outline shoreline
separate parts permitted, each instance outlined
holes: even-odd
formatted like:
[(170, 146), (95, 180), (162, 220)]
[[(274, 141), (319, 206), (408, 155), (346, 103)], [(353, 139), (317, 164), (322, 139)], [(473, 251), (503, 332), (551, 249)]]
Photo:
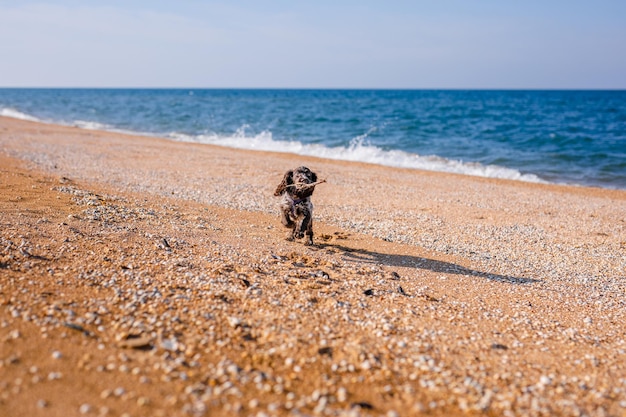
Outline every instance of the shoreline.
[[(543, 415), (620, 415), (626, 412), (624, 304), (626, 285), (626, 191), (520, 182), (211, 146), (0, 118), (0, 341), (0, 413), (15, 415), (258, 415), (318, 414), (323, 415)], [(327, 181), (313, 194), (315, 246), (285, 241), (272, 192), (286, 170), (305, 163)]]
[[(310, 151), (294, 150), (285, 152), (263, 149), (263, 144), (259, 149), (214, 143), (196, 141), (194, 137), (181, 134), (177, 137), (145, 132), (110, 128), (97, 122), (84, 122), (76, 121), (71, 124), (66, 124), (41, 120), (15, 110), (15, 115), (0, 114), (0, 117), (11, 118), (24, 121), (62, 127), (77, 128), (89, 131), (104, 132), (129, 136), (161, 139), (184, 143), (207, 145), (246, 151), (254, 151), (291, 154), (297, 157), (309, 157), (344, 162), (364, 163), (397, 169), (406, 169), (442, 173), (448, 173), (483, 178), (490, 178), (553, 185), (589, 188), (598, 188), (621, 191), (626, 191), (626, 187), (622, 188), (606, 185), (607, 186), (570, 182), (557, 182), (553, 180), (547, 180), (534, 173), (523, 173), (517, 168), (512, 168), (505, 166), (476, 164), (481, 170), (475, 171), (474, 163), (440, 157), (435, 155), (431, 156), (422, 156), (398, 150), (400, 156), (396, 155), (396, 160), (401, 156), (402, 163), (391, 163), (384, 157), (375, 161), (365, 161), (342, 157), (335, 158), (328, 155), (319, 155)], [(422, 167), (424, 158), (432, 163), (433, 159), (438, 161), (439, 167)], [(403, 160), (407, 157), (416, 157), (423, 162), (415, 164), (414, 160), (407, 162)], [(328, 148), (327, 151), (345, 151), (345, 148)], [(497, 175), (484, 173), (493, 170), (498, 171)], [(282, 146), (289, 147), (291, 142), (284, 142)], [(458, 165), (463, 166), (460, 171), (455, 167)], [(310, 145), (300, 144), (306, 148)]]
[(580, 188), (583, 192), (593, 190), (615, 192), (614, 197), (619, 198), (622, 193), (626, 196), (626, 189), (595, 186), (580, 184), (559, 183), (544, 181), (537, 182), (517, 179), (503, 178), (435, 170), (407, 167), (384, 165), (372, 162), (325, 158), (317, 155), (304, 155), (287, 152), (260, 150), (233, 147), (214, 144), (174, 139), (152, 134), (127, 131), (105, 130), (86, 128), (69, 124), (61, 124), (39, 120), (31, 120), (18, 117), (0, 116), (0, 121), (22, 123), (47, 126), (53, 128), (76, 130), (86, 133), (78, 136), (92, 136), (88, 133), (116, 136), (149, 140), (163, 141), (188, 145), (229, 150), (246, 153), (278, 155), (294, 159), (317, 160), (324, 161), (328, 163), (347, 164), (354, 164), (358, 166), (366, 166), (377, 167), (385, 169), (414, 172), (423, 175), (427, 175), (431, 173), (435, 175), (468, 177), (479, 180), (489, 180), (518, 183), (529, 185), (536, 185), (569, 189), (572, 191)]

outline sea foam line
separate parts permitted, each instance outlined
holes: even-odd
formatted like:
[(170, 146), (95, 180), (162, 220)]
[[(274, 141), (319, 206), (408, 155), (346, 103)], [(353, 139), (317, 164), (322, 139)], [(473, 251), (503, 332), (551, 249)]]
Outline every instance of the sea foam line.
[(6, 108), (0, 108), (0, 116), (35, 122), (40, 123), (77, 127), (85, 130), (104, 131), (134, 135), (151, 136), (155, 136), (157, 135), (145, 133), (121, 129), (118, 129), (110, 125), (92, 121), (76, 120), (69, 122), (60, 120), (42, 119), (19, 111), (12, 108), (4, 107)]
[[(365, 143), (366, 134), (354, 138), (348, 147), (329, 147), (319, 144), (305, 144), (298, 141), (292, 141), (274, 140), (271, 132), (267, 131), (251, 136), (246, 134), (246, 126), (243, 126), (232, 135), (205, 134), (195, 136), (177, 133), (169, 133), (166, 137), (177, 141), (209, 144), (226, 147), (241, 149), (275, 152), (280, 152), (338, 160), (370, 163), (385, 166), (462, 174), (482, 177), (497, 178), (539, 183), (547, 183), (534, 174), (523, 174), (517, 170), (495, 165), (485, 165), (448, 159), (437, 156), (423, 156), (398, 150), (387, 150)], [(99, 130), (156, 137), (160, 135), (117, 129), (111, 126), (95, 122), (77, 120), (72, 123), (66, 123), (55, 121), (46, 121), (11, 108), (1, 108), (0, 116), (43, 123), (53, 123), (73, 126), (88, 130)]]
[(41, 122), (43, 121), (35, 117), (24, 113), (19, 111), (12, 108), (3, 108), (1, 109), (0, 110), (0, 116), (13, 118), (17, 119), (30, 121), (37, 122)]
[(174, 133), (168, 136), (174, 140), (208, 144), (241, 149), (288, 153), (337, 160), (371, 163), (386, 166), (462, 174), (483, 177), (515, 180), (538, 183), (547, 183), (534, 174), (523, 174), (517, 170), (495, 165), (483, 165), (478, 163), (447, 159), (437, 156), (424, 156), (399, 150), (387, 150), (364, 143), (364, 136), (357, 137), (346, 147), (329, 147), (319, 144), (305, 144), (298, 141), (273, 140), (271, 132), (265, 131), (253, 136), (246, 136), (243, 128), (234, 134), (229, 136), (213, 134), (193, 136)]

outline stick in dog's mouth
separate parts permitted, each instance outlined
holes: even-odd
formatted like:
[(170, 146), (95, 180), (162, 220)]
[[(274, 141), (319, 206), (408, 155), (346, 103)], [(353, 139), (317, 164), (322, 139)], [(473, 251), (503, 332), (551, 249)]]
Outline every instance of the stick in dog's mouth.
[(326, 179), (324, 179), (319, 181), (311, 183), (307, 183), (291, 184), (285, 186), (287, 187), (305, 188), (304, 189), (310, 188), (323, 183), (326, 183)]

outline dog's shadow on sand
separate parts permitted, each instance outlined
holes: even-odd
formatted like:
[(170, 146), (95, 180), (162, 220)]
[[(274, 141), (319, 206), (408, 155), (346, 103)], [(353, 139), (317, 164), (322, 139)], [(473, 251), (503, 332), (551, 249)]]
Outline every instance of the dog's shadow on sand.
[(355, 262), (383, 264), (392, 267), (407, 267), (428, 270), (438, 273), (453, 274), (478, 277), (492, 281), (518, 285), (530, 284), (540, 282), (539, 280), (484, 272), (471, 269), (456, 264), (410, 255), (398, 255), (388, 254), (360, 249), (356, 249), (333, 243), (324, 243), (316, 245), (320, 248), (325, 249), (334, 249), (343, 252), (344, 257)]

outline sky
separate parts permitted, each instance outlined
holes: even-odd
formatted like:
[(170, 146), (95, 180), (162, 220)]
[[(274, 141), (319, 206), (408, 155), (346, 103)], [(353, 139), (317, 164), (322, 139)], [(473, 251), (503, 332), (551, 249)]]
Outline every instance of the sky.
[(514, 1), (492, 0), (318, 0), (312, 1), (290, 0), (176, 0), (48, 0), (0, 0), (0, 87), (152, 87), (237, 88), (385, 88), (448, 89), (626, 89), (626, 0), (534, 0)]

